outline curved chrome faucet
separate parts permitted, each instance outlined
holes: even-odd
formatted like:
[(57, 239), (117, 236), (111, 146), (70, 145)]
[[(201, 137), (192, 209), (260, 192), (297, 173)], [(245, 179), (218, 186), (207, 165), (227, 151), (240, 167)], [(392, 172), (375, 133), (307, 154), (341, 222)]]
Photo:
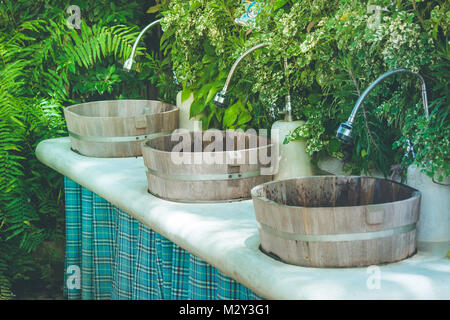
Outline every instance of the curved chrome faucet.
[(130, 56), (125, 62), (123, 68), (126, 71), (131, 71), (132, 66), (134, 62), (134, 60), (133, 60), (137, 47), (138, 43), (140, 40), (142, 36), (148, 29), (157, 24), (160, 23), (161, 19), (159, 19), (154, 21), (145, 27), (139, 34), (137, 38), (134, 43)]
[(353, 140), (351, 133), (357, 112), (358, 112), (359, 108), (368, 94), (376, 85), (389, 76), (397, 73), (404, 72), (412, 74), (418, 77), (420, 80), (422, 88), (422, 97), (425, 114), (428, 119), (429, 117), (428, 102), (427, 97), (426, 86), (424, 78), (420, 74), (404, 68), (398, 68), (385, 73), (375, 80), (362, 94), (357, 101), (347, 121), (341, 124), (337, 132), (336, 137), (340, 140), (346, 143), (351, 143)]
[(231, 81), (231, 79), (238, 65), (242, 60), (243, 59), (252, 52), (260, 48), (261, 48), (265, 47), (269, 45), (269, 43), (261, 43), (251, 48), (242, 54), (235, 62), (231, 68), (224, 86), (222, 90), (216, 94), (216, 95), (213, 101), (214, 105), (215, 105), (219, 108), (226, 108), (228, 105), (229, 101), (229, 97), (228, 97), (226, 92)]

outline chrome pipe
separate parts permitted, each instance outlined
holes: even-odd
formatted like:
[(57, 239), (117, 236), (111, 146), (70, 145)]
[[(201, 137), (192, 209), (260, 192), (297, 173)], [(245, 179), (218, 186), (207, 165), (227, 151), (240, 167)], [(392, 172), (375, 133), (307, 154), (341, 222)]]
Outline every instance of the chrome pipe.
[(251, 48), (242, 54), (235, 62), (230, 70), (226, 81), (224, 86), (222, 90), (224, 92), (226, 92), (231, 81), (233, 75), (237, 67), (242, 60), (251, 53), (256, 50), (267, 46), (270, 45), (267, 43), (261, 43)]
[(388, 77), (394, 74), (405, 72), (417, 76), (420, 80), (421, 84), (421, 88), (422, 98), (425, 115), (429, 120), (429, 112), (426, 85), (424, 78), (420, 74), (404, 68), (398, 68), (385, 73), (379, 77), (367, 87), (365, 91), (361, 95), (358, 99), (347, 121), (341, 124), (337, 132), (336, 137), (343, 142), (350, 143), (353, 139), (351, 134), (357, 113), (360, 107), (367, 96), (374, 88), (377, 85), (383, 80)]
[(233, 75), (237, 67), (242, 60), (248, 55), (254, 51), (261, 48), (265, 47), (269, 45), (268, 43), (261, 43), (251, 48), (242, 54), (235, 62), (229, 72), (227, 79), (223, 88), (220, 92), (217, 93), (213, 101), (213, 102), (217, 107), (221, 108), (225, 108), (228, 106), (229, 98), (227, 95), (227, 90), (231, 81)]
[(154, 21), (148, 25), (140, 32), (133, 45), (132, 50), (132, 51), (129, 58), (125, 61), (123, 68), (126, 71), (131, 71), (132, 66), (134, 62), (134, 60), (133, 60), (137, 47), (138, 44), (141, 38), (146, 31), (155, 25), (159, 23), (160, 23), (161, 19), (159, 19)]

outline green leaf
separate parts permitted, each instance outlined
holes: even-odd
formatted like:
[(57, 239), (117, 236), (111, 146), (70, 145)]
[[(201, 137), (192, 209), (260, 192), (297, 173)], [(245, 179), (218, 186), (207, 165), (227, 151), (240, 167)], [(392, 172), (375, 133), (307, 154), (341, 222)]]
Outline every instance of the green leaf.
[(210, 88), (211, 90), (212, 84), (210, 83), (208, 83), (204, 85), (198, 91), (196, 95), (196, 98), (202, 98), (209, 93)]
[(202, 5), (202, 3), (198, 1), (194, 2), (189, 8), (189, 11), (194, 11), (201, 7)]
[(209, 103), (214, 97), (218, 91), (219, 89), (215, 87), (211, 87), (209, 91), (205, 101), (207, 102), (205, 103)]
[(331, 139), (328, 145), (328, 150), (331, 154), (335, 153), (339, 151), (341, 147), (341, 143), (336, 139), (335, 138)]
[(288, 1), (289, 0), (276, 0), (274, 3), (274, 11), (278, 10), (279, 9), (285, 5)]
[(160, 42), (162, 43), (166, 41), (165, 40), (169, 38), (173, 35), (175, 34), (176, 30), (177, 29), (172, 29), (168, 30), (162, 34)]
[(239, 114), (242, 104), (239, 100), (238, 102), (237, 102), (226, 109), (225, 112), (223, 119), (223, 120), (225, 127), (229, 127), (233, 125), (237, 118)]
[(13, 238), (23, 232), (25, 230), (22, 228), (17, 228), (16, 231), (13, 232), (13, 233), (6, 237), (5, 241), (7, 241)]
[(363, 158), (367, 156), (367, 151), (364, 149), (362, 149), (361, 152), (361, 157)]
[(215, 114), (216, 110), (217, 109), (213, 108), (215, 109), (209, 108), (212, 109), (206, 120), (207, 121), (202, 122), (205, 123), (206, 127), (209, 128), (210, 128), (210, 124), (212, 119)]
[(252, 116), (247, 110), (243, 110), (239, 115), (238, 121), (236, 125), (242, 125), (252, 120)]
[(190, 108), (190, 118), (194, 117), (200, 114), (204, 109), (206, 105), (197, 99), (194, 99), (194, 100)]
[(76, 73), (76, 69), (75, 64), (74, 62), (70, 62), (68, 65), (69, 72), (70, 70), (72, 73)]
[(20, 126), (24, 128), (26, 127), (24, 123), (16, 118), (17, 117), (11, 116), (10, 119), (12, 120)]
[(313, 105), (314, 105), (320, 102), (321, 98), (321, 95), (317, 93), (313, 93), (308, 96), (308, 101)]
[(161, 4), (157, 4), (157, 5), (151, 7), (145, 12), (148, 13), (154, 13), (159, 12), (160, 8), (161, 8)]
[(183, 102), (189, 98), (192, 92), (191, 91), (191, 90), (185, 87), (184, 87), (181, 94), (181, 102)]

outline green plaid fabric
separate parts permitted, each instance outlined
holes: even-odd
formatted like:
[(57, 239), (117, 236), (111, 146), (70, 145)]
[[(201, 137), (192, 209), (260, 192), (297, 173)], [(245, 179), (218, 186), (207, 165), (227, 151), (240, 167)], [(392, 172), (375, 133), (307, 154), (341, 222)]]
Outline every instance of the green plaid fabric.
[(122, 210), (69, 179), (65, 178), (66, 227), (65, 287), (64, 291), (67, 299), (129, 299), (144, 300), (229, 299), (263, 299), (256, 294), (207, 263), (178, 246), (141, 223)]
[[(65, 193), (66, 228), (65, 272), (64, 283), (64, 294), (69, 299), (81, 299), (81, 288), (77, 286), (77, 282), (81, 279), (81, 274), (77, 274), (81, 266), (81, 243), (82, 245), (81, 236), (81, 208), (82, 204), (81, 197), (81, 186), (66, 178), (64, 179)], [(69, 279), (73, 277), (73, 281)]]

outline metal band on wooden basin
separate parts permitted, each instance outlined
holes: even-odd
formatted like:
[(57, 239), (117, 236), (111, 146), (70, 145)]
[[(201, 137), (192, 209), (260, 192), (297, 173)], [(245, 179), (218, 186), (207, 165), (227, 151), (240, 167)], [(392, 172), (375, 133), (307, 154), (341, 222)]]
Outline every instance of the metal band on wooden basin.
[(69, 135), (69, 136), (81, 141), (96, 142), (129, 142), (138, 141), (140, 142), (149, 139), (165, 135), (170, 134), (172, 131), (143, 135), (138, 136), (116, 137), (108, 137), (82, 136), (77, 134), (70, 131), (68, 131)]
[(258, 227), (264, 231), (269, 233), (275, 236), (289, 240), (312, 242), (331, 242), (354, 241), (370, 240), (389, 237), (400, 234), (409, 232), (415, 230), (416, 226), (416, 222), (411, 224), (391, 229), (373, 232), (358, 233), (342, 234), (329, 234), (309, 235), (292, 233), (279, 231), (264, 224), (258, 222)]
[(171, 174), (167, 174), (154, 170), (148, 167), (147, 170), (150, 174), (161, 178), (173, 180), (188, 181), (198, 181), (221, 180), (230, 180), (247, 178), (260, 176), (261, 174), (260, 170), (248, 172), (237, 173), (233, 173), (227, 174), (229, 173), (219, 174), (203, 174), (191, 175)]

